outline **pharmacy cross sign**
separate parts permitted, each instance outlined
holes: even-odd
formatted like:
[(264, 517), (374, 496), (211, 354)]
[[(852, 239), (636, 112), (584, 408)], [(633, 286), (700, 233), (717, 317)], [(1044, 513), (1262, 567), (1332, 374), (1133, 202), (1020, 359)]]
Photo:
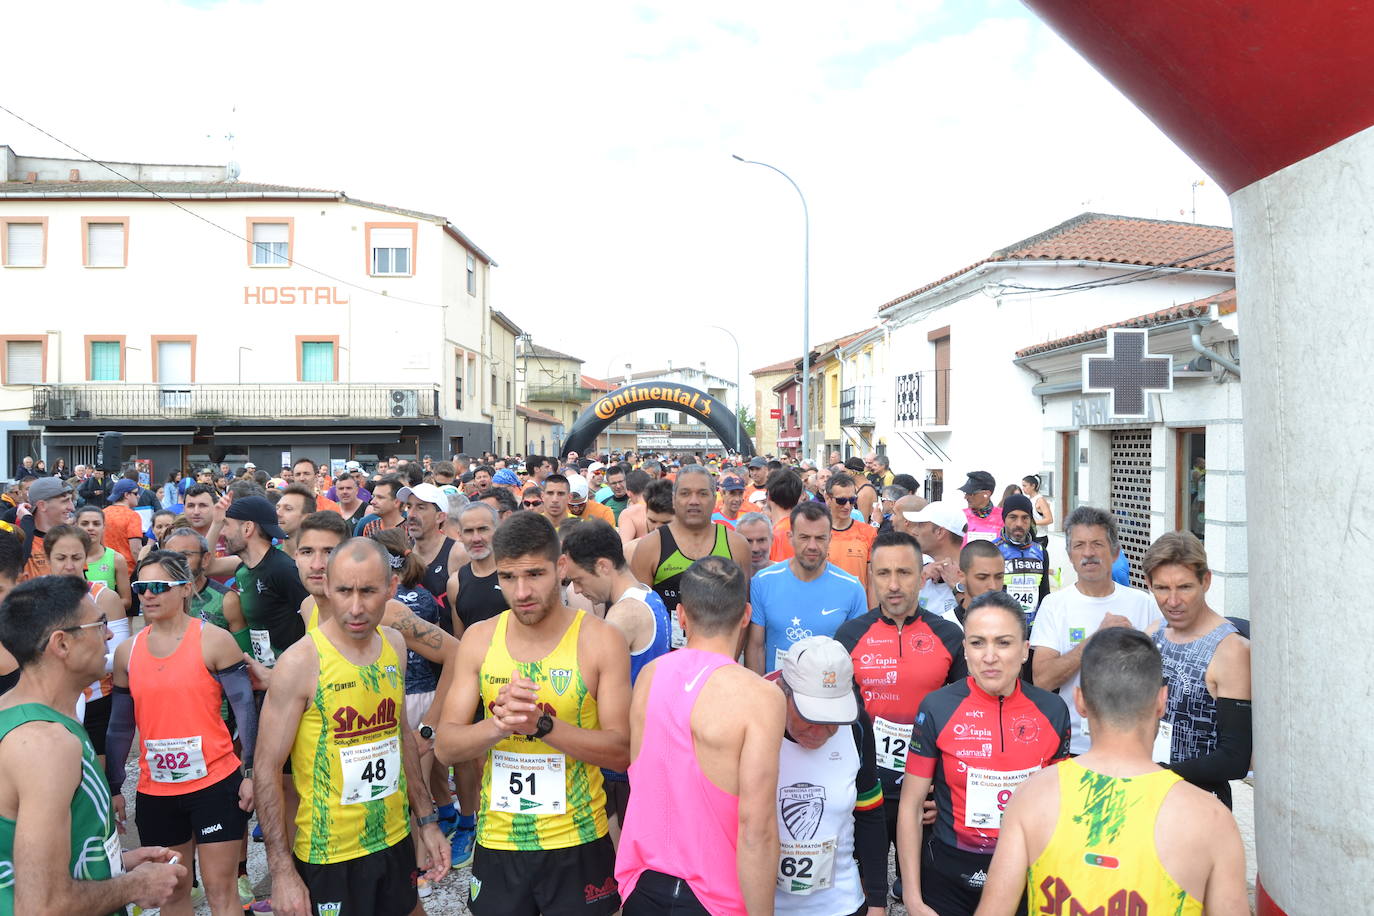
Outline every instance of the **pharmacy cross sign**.
[(1111, 393), (1110, 415), (1119, 418), (1145, 418), (1148, 414), (1145, 396), (1147, 392), (1172, 391), (1172, 356), (1153, 356), (1146, 352), (1147, 332), (1143, 330), (1113, 329), (1109, 332), (1107, 356), (1084, 355), (1082, 369), (1084, 393)]

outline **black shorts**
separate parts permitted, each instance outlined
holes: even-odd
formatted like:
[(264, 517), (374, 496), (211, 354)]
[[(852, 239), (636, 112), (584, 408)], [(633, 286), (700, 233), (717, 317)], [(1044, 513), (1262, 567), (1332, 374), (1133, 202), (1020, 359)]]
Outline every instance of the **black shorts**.
[(469, 910), (477, 916), (558, 916), (612, 916), (621, 906), (614, 875), (615, 851), (607, 835), (589, 843), (562, 849), (521, 851), (495, 850), (476, 845), (469, 888)]
[(238, 807), (238, 793), (243, 776), (236, 770), (221, 781), (186, 794), (166, 796), (137, 793), (135, 801), (135, 820), (141, 844), (156, 846), (177, 846), (193, 840), (199, 844), (238, 841), (243, 838), (248, 815)]
[(101, 757), (105, 754), (107, 730), (112, 710), (112, 694), (96, 699), (86, 703), (83, 714), (83, 724), (87, 732), (96, 755)]
[[(949, 846), (930, 836), (925, 843), (922, 855), (920, 883), (923, 902), (942, 916), (972, 916), (979, 904), (992, 856), (959, 850)], [(1017, 916), (1026, 916), (1028, 902), (1024, 891), (1016, 911)]]
[(645, 870), (639, 877), (630, 896), (626, 901), (623, 911), (624, 916), (657, 916), (670, 913), (676, 916), (709, 916), (709, 912), (700, 902), (686, 881), (654, 870)]
[(295, 859), (296, 869), (307, 889), (312, 907), (318, 912), (363, 913), (379, 916), (408, 916), (418, 905), (416, 881), (418, 871), (412, 838), (408, 835), (399, 842), (385, 849), (356, 858), (332, 864), (314, 864)]

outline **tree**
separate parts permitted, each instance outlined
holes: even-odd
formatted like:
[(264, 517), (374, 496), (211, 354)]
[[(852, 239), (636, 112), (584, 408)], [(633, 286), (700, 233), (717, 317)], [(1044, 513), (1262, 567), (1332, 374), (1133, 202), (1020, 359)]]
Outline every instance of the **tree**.
[(738, 416), (739, 423), (747, 434), (752, 437), (756, 434), (756, 426), (755, 419), (751, 416), (749, 406), (741, 404)]

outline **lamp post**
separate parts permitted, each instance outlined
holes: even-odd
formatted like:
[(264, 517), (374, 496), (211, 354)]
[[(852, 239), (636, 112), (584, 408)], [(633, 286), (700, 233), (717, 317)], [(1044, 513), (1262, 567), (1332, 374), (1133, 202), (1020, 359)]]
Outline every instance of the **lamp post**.
[(736, 387), (734, 408), (736, 419), (736, 434), (735, 451), (739, 452), (742, 429), (742, 423), (740, 419), (740, 405), (741, 391), (740, 387), (741, 371), (741, 354), (739, 342), (735, 334), (725, 327), (718, 325), (712, 325), (708, 327), (720, 330), (728, 335), (734, 343), (736, 351), (736, 366), (735, 381)]
[(239, 346), (237, 355), (238, 367), (238, 383), (242, 385), (242, 354), (244, 351), (253, 352), (253, 348), (244, 346)]
[(801, 441), (803, 457), (809, 457), (810, 441), (809, 421), (808, 417), (810, 380), (809, 341), (809, 210), (803, 193), (798, 185), (787, 173), (767, 163), (745, 159), (737, 155), (731, 157), (746, 164), (755, 164), (769, 169), (779, 174), (787, 180), (797, 192), (802, 203), (804, 220), (804, 281), (803, 304), (803, 359), (801, 425)]

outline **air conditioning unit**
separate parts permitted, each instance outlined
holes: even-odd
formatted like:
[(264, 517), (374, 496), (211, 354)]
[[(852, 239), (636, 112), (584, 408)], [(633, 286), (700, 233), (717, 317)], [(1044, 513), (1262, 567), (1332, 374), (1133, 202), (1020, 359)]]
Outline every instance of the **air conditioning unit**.
[(76, 411), (76, 399), (72, 397), (57, 398), (54, 405), (56, 409), (55, 418), (66, 419), (71, 419), (75, 417)]
[(417, 391), (413, 389), (392, 389), (389, 394), (389, 415), (394, 418), (411, 417), (416, 417), (418, 413), (419, 396)]

